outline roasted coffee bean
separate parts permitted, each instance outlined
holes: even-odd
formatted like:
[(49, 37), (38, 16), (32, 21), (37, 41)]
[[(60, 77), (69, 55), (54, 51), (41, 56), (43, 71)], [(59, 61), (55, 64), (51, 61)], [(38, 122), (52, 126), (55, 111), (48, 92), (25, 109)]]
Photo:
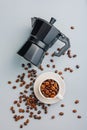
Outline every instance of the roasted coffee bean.
[(12, 110), (13, 115), (15, 112), (15, 110)]
[(15, 109), (14, 108), (12, 105), (10, 108), (11, 111)]
[(77, 57), (76, 53), (75, 55), (74, 53), (73, 58)]
[(46, 51), (45, 55), (49, 55), (48, 51), (47, 53)]
[(72, 30), (76, 28), (73, 26), (71, 26), (70, 29), (72, 29)]
[(62, 48), (57, 48), (58, 51), (62, 50), (60, 49)]
[(17, 104), (18, 101), (16, 100), (12, 103)]
[(55, 68), (57, 66), (53, 65), (52, 64), (52, 68)]
[(66, 105), (62, 104), (61, 103), (61, 107), (64, 107)]
[(76, 68), (79, 69), (81, 67), (78, 65), (76, 65)]
[(27, 125), (29, 123), (29, 119), (26, 119), (25, 123), (26, 121)]
[(79, 100), (75, 100), (75, 102), (73, 103), (78, 104), (79, 102)]
[(41, 114), (41, 113), (40, 109), (37, 113), (37, 114)]
[(39, 67), (39, 68), (42, 72), (44, 70), (41, 64)]
[(69, 70), (72, 74), (73, 71), (74, 70), (70, 68)]
[(82, 117), (79, 115), (76, 117), (79, 119)]
[(67, 71), (68, 69), (69, 68), (64, 68), (64, 71)]
[(62, 72), (60, 71), (57, 73), (60, 75), (62, 75)]
[(20, 95), (23, 95), (23, 92), (20, 92)]
[(52, 59), (50, 59), (50, 62), (54, 62), (54, 60)]
[(53, 57), (54, 57), (54, 52), (50, 55)]
[(55, 70), (55, 73), (58, 73), (58, 70)]
[(49, 64), (46, 65), (49, 69), (50, 65)]
[(14, 89), (16, 89), (16, 86), (11, 87)]
[(25, 127), (27, 124), (25, 121), (24, 123)]
[(51, 119), (55, 119), (55, 118), (54, 114), (52, 117), (51, 115)]
[(20, 75), (18, 75), (17, 78), (20, 78)]
[(27, 65), (30, 69), (31, 67), (31, 63), (27, 63)]
[(59, 115), (62, 116), (65, 114), (63, 112), (59, 112)]
[(25, 67), (25, 64), (23, 62), (21, 66), (24, 67)]
[(17, 80), (14, 82), (18, 83), (19, 81), (19, 79), (15, 79)]
[(72, 112), (75, 113), (78, 111), (75, 109), (73, 109)]
[(25, 118), (23, 117), (25, 116), (21, 116), (21, 119)]
[(20, 128), (23, 128), (23, 125), (21, 123)]
[(11, 84), (13, 82), (9, 81), (8, 80), (8, 84)]
[(23, 68), (26, 70), (28, 70), (28, 67)]
[(20, 103), (17, 103), (17, 107), (20, 107)]

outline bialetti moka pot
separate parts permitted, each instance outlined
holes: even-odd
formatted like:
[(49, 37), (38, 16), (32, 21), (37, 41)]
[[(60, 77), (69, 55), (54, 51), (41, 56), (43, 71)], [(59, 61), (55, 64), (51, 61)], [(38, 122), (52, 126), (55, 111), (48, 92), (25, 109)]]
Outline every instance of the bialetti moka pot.
[(32, 19), (31, 17), (32, 29), (30, 36), (27, 41), (24, 45), (18, 52), (18, 54), (26, 59), (36, 66), (39, 66), (41, 63), (44, 57), (45, 53), (58, 39), (63, 42), (65, 43), (65, 44), (57, 54), (55, 51), (54, 56), (60, 56), (70, 47), (70, 43), (68, 37), (67, 37), (56, 28), (53, 24), (54, 24), (56, 20), (53, 18), (51, 18), (50, 22), (48, 22), (45, 20), (40, 18), (34, 17)]

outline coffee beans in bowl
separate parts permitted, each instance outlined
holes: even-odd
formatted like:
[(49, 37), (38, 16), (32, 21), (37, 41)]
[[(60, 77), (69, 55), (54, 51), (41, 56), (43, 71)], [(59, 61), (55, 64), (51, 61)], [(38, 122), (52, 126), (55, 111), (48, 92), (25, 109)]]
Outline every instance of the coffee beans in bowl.
[(55, 80), (51, 79), (48, 79), (43, 82), (42, 83), (40, 87), (40, 91), (43, 96), (47, 98), (53, 98), (58, 94), (59, 90), (59, 86), (57, 82)]

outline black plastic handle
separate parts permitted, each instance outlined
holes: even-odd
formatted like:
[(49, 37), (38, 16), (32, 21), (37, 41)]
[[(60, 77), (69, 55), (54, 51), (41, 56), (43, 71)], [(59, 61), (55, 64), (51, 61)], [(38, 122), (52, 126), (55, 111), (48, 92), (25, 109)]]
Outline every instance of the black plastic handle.
[(64, 35), (64, 34), (60, 32), (57, 37), (58, 37), (59, 40), (65, 43), (65, 44), (58, 53), (56, 52), (54, 52), (54, 55), (59, 57), (60, 56), (69, 48), (70, 48), (70, 42), (69, 38)]

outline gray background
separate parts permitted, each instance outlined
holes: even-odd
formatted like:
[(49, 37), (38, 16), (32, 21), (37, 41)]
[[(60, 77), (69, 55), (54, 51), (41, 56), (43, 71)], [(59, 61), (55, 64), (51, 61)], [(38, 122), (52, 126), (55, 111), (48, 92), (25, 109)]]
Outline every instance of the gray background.
[[(28, 129), (32, 130), (37, 129), (35, 130), (46, 129), (51, 129), (49, 130), (55, 129), (55, 130), (59, 129), (64, 130), (68, 129), (75, 130), (79, 129), (80, 130), (86, 130), (87, 128), (87, 105), (86, 101), (87, 97), (87, 87), (86, 83), (87, 73), (87, 22), (87, 1), (85, 0), (50, 0), (0, 0), (0, 129), (3, 130), (7, 130), (5, 129), (12, 130), (19, 129), (19, 124), (21, 123), (16, 123), (13, 121), (11, 112), (9, 110), (10, 105), (11, 105), (13, 100), (17, 97), (18, 93), (19, 90), (14, 91), (7, 85), (7, 81), (9, 80), (14, 81), (17, 75), (18, 74), (23, 72), (22, 68), (20, 67), (22, 62), (26, 63), (26, 61), (18, 56), (16, 53), (18, 50), (24, 43), (27, 39), (30, 33), (31, 27), (31, 23), (30, 18), (34, 16), (40, 17), (44, 18), (49, 21), (52, 15), (54, 17), (58, 20), (57, 21), (54, 25), (70, 38), (71, 43), (72, 53), (77, 53), (78, 57), (74, 59), (70, 59), (66, 56), (62, 56), (59, 58), (55, 57), (55, 63), (58, 69), (59, 70), (63, 71), (64, 67), (70, 66), (75, 70), (72, 74), (67, 72), (67, 73), (62, 74), (64, 75), (64, 79), (66, 86), (66, 94), (64, 100), (56, 104), (49, 108), (49, 114), (47, 115), (43, 115), (43, 119), (41, 121), (31, 120), (31, 124), (23, 128), (26, 130)], [(61, 46), (61, 42), (57, 41), (55, 45), (50, 49), (49, 48), (49, 53), (53, 52), (56, 48)], [(44, 66), (49, 62), (48, 58), (45, 58), (43, 62), (44, 67), (45, 71), (49, 71), (50, 70), (53, 71), (51, 67), (49, 70)], [(62, 117), (59, 117), (58, 114), (59, 111), (62, 111), (66, 114)], [(79, 111), (78, 112), (77, 114), (73, 114), (71, 110), (75, 108)], [(52, 120), (51, 121), (50, 117), (52, 114), (56, 114), (56, 119)], [(79, 99), (80, 103), (77, 105), (73, 104), (75, 99)], [(76, 63), (80, 65), (80, 69), (76, 71), (75, 67)], [(76, 117), (79, 113), (82, 117), (79, 121)], [(60, 106), (61, 102), (62, 103), (66, 104), (64, 108), (60, 108)], [(75, 30), (70, 30), (70, 26), (75, 26)]]

